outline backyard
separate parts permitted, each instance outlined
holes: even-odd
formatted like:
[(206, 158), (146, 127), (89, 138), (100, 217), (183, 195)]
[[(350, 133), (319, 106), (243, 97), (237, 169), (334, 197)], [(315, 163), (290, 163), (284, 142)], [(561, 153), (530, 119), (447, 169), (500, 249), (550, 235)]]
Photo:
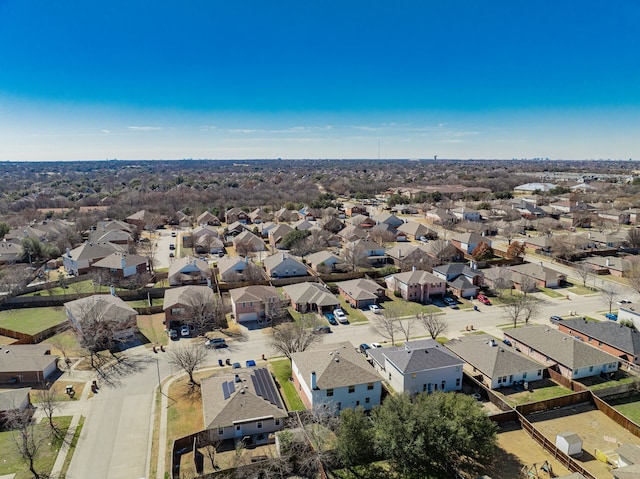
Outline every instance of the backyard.
[(544, 379), (530, 383), (530, 390), (525, 390), (521, 387), (517, 389), (515, 388), (504, 388), (498, 392), (507, 403), (514, 407), (523, 404), (547, 400), (549, 399), (568, 395), (574, 392), (548, 379)]
[(304, 410), (305, 407), (295, 389), (294, 383), (289, 380), (291, 377), (291, 362), (287, 359), (270, 361), (271, 370), (275, 376), (288, 410), (290, 411), (297, 410)]
[(0, 311), (0, 327), (10, 330), (26, 334), (33, 335), (45, 330), (63, 323), (67, 321), (66, 313), (64, 307), (58, 306), (59, 307), (28, 308)]

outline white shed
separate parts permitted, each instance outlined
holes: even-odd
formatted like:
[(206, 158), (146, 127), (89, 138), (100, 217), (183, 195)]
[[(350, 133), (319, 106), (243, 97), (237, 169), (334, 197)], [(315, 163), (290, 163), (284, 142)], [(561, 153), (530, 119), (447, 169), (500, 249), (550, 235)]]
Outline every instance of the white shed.
[(563, 452), (571, 456), (578, 455), (582, 453), (582, 440), (576, 433), (572, 432), (565, 432), (557, 435), (555, 445)]

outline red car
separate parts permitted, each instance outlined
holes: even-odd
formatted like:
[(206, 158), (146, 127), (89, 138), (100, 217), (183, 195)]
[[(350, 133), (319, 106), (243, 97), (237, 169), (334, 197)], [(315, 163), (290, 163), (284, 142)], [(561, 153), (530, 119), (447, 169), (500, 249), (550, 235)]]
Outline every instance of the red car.
[(491, 305), (491, 303), (489, 299), (485, 296), (481, 294), (477, 296), (477, 300), (486, 305)]

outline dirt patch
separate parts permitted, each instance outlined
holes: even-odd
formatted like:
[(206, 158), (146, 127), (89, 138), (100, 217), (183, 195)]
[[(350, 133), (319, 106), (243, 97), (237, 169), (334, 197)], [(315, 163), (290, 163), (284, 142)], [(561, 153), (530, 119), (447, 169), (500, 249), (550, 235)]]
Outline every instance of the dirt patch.
[(12, 344), (17, 340), (14, 338), (9, 337), (0, 335), (0, 345), (7, 345)]
[(485, 469), (484, 473), (494, 479), (512, 479), (518, 477), (527, 477), (521, 474), (524, 468), (528, 470), (536, 468), (541, 478), (550, 477), (542, 471), (541, 466), (546, 462), (551, 466), (553, 473), (560, 476), (569, 474), (568, 470), (553, 458), (551, 454), (546, 451), (539, 445), (516, 423), (507, 423), (498, 435), (498, 450), (490, 466)]

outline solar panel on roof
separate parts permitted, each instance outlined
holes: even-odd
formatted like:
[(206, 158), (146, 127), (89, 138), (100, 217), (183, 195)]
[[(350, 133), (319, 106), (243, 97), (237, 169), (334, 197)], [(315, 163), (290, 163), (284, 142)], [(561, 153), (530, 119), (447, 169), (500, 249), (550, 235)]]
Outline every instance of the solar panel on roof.
[(225, 400), (229, 398), (230, 396), (229, 387), (227, 382), (226, 381), (222, 383), (222, 387), (224, 398)]
[(235, 392), (235, 386), (234, 381), (229, 381), (228, 384), (229, 392), (230, 394)]
[(261, 397), (263, 396), (261, 386), (260, 388), (260, 384), (257, 379), (255, 375), (252, 375), (251, 378), (253, 385), (257, 395)]
[(261, 384), (263, 391), (263, 397), (270, 402), (278, 407), (282, 408), (282, 405), (279, 394), (274, 385), (269, 372), (263, 368), (255, 372), (258, 379)]

